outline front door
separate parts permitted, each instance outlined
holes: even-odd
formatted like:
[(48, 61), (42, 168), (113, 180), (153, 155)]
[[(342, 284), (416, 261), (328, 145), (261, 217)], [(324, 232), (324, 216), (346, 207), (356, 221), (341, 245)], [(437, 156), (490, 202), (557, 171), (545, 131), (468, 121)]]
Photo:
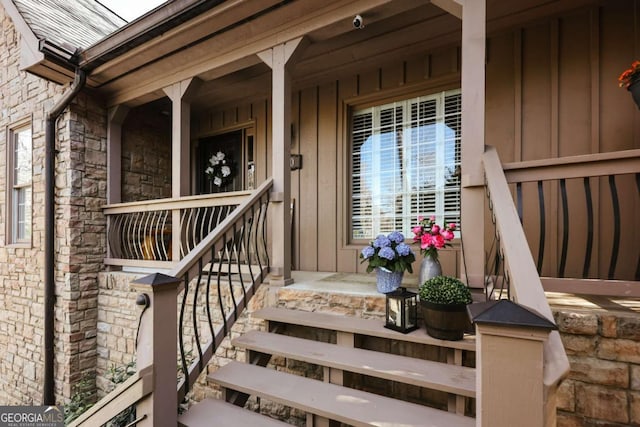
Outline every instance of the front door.
[(197, 168), (196, 185), (198, 194), (205, 194), (232, 191), (238, 191), (243, 189), (243, 143), (244, 139), (242, 130), (235, 131), (204, 138), (199, 141), (197, 153)]

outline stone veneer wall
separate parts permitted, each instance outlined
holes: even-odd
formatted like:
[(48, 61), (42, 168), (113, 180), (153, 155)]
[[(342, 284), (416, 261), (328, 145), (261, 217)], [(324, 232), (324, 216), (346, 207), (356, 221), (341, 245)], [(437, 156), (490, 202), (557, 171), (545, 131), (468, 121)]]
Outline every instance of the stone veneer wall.
[[(106, 220), (101, 209), (106, 203), (106, 110), (85, 93), (80, 93), (58, 122), (58, 129), (56, 165), (56, 300), (56, 396), (60, 402), (72, 396), (73, 385), (85, 378), (91, 380), (95, 377), (96, 357), (98, 274), (102, 268), (106, 245)], [(34, 198), (34, 209), (41, 209), (37, 202)]]
[(122, 129), (122, 202), (128, 202), (166, 198), (171, 197), (171, 118), (163, 115), (154, 109), (143, 106), (131, 110), (124, 121)]
[(559, 309), (554, 311), (556, 321), (559, 327), (564, 345), (570, 359), (571, 371), (568, 378), (563, 381), (559, 389), (558, 398), (558, 427), (599, 426), (615, 427), (630, 425), (640, 425), (640, 317), (634, 312), (613, 312)]
[[(43, 356), (44, 200), (45, 114), (69, 87), (60, 86), (19, 70), (20, 54), (20, 36), (4, 9), (0, 7), (0, 223), (0, 341), (0, 404), (38, 404), (42, 402)], [(70, 397), (73, 384), (84, 377), (93, 378), (96, 364), (97, 274), (104, 257), (105, 237), (105, 221), (100, 208), (106, 202), (106, 112), (86, 95), (81, 93), (57, 122), (56, 206), (55, 275), (56, 284), (55, 343), (55, 391), (58, 402), (63, 403)], [(31, 121), (33, 144), (33, 213), (32, 244), (26, 247), (7, 245), (6, 224), (7, 128), (26, 118)]]

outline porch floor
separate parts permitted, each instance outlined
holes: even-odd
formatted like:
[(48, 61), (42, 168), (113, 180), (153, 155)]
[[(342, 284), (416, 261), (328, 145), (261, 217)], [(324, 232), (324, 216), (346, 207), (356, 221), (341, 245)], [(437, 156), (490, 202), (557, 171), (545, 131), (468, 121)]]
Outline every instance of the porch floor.
[[(327, 293), (356, 295), (370, 297), (382, 296), (376, 291), (376, 274), (335, 273), (328, 272), (292, 271), (294, 283), (286, 287), (287, 290), (298, 291), (311, 291)], [(601, 312), (619, 312), (629, 314), (640, 314), (640, 298), (628, 298), (609, 296), (600, 296), (582, 295), (554, 292), (546, 292), (549, 305), (554, 309), (583, 310)], [(403, 285), (411, 290), (416, 291), (416, 276), (406, 276), (403, 280)], [(473, 298), (479, 301), (484, 297), (479, 293)]]

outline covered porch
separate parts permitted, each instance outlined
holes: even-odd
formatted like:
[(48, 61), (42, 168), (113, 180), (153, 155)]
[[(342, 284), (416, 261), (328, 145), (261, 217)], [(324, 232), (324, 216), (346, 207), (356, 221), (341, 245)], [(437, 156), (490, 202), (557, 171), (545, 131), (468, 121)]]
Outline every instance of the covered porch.
[[(638, 296), (638, 232), (640, 154), (637, 143), (637, 115), (622, 94), (606, 87), (598, 71), (626, 56), (617, 37), (602, 37), (616, 27), (632, 28), (628, 7), (593, 1), (526, 3), (443, 0), (430, 2), (330, 2), (320, 6), (309, 1), (251, 3), (251, 10), (229, 2), (202, 14), (196, 23), (178, 26), (161, 41), (142, 42), (114, 60), (96, 65), (91, 78), (110, 104), (108, 154), (108, 255), (105, 263), (113, 269), (166, 269), (182, 299), (179, 319), (165, 319), (167, 326), (178, 321), (180, 331), (188, 330), (188, 310), (192, 309), (198, 360), (188, 362), (179, 336), (184, 378), (179, 384), (178, 397), (186, 396), (268, 271), (270, 291), (280, 294), (331, 289), (334, 283), (367, 292), (370, 283), (357, 283), (364, 268), (357, 257), (362, 246), (379, 233), (399, 229), (407, 235), (417, 214), (435, 214), (439, 221), (460, 222), (461, 233), (441, 258), (446, 274), (458, 276), (490, 298), (506, 297), (554, 320), (545, 290)], [(570, 367), (559, 333), (554, 331), (541, 343), (538, 404), (555, 407), (555, 390)], [(228, 281), (233, 312), (221, 308), (222, 327), (215, 330), (210, 319), (210, 343), (201, 349), (196, 325), (199, 288)], [(224, 188), (211, 186), (205, 175), (211, 156), (220, 152), (234, 161), (234, 179)], [(120, 35), (85, 52), (87, 65), (106, 52), (123, 47)], [(580, 45), (589, 70), (574, 77), (586, 91), (575, 90), (570, 70), (584, 65), (566, 46)], [(234, 295), (245, 276), (246, 266), (258, 266), (259, 278), (250, 271), (252, 289)], [(553, 425), (555, 410), (536, 412)], [(490, 411), (502, 411), (498, 401), (485, 398)], [(398, 175), (398, 185), (387, 188), (380, 182)], [(596, 41), (584, 47), (578, 43), (587, 34)], [(354, 16), (363, 18), (364, 28), (353, 28)], [(614, 59), (600, 61), (605, 52), (614, 52)], [(368, 164), (366, 144), (374, 147)], [(143, 361), (155, 363), (157, 351)], [(352, 279), (331, 281), (342, 274)], [(297, 276), (293, 268), (311, 273)], [(176, 302), (166, 300), (169, 312)]]

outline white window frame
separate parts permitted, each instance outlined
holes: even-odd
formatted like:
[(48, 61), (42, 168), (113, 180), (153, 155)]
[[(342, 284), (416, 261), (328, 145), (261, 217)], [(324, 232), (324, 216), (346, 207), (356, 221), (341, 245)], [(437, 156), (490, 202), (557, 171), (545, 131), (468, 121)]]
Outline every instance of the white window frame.
[[(349, 242), (358, 243), (375, 238), (376, 235), (390, 233), (389, 222), (395, 223), (392, 228), (403, 232), (407, 238), (412, 238), (411, 227), (417, 225), (417, 215), (431, 216), (435, 215), (437, 223), (460, 222), (460, 187), (459, 170), (461, 163), (461, 127), (460, 123), (461, 109), (459, 105), (456, 114), (449, 113), (445, 118), (445, 101), (461, 94), (460, 88), (423, 96), (408, 98), (403, 100), (360, 109), (356, 108), (352, 109), (350, 117), (350, 138), (349, 162), (350, 170), (349, 229)], [(419, 173), (424, 173), (425, 165), (411, 165), (411, 160), (419, 154), (415, 151), (421, 147), (412, 144), (411, 137), (422, 130), (412, 126), (420, 121), (411, 119), (411, 107), (427, 101), (435, 102), (435, 115), (426, 117), (435, 119), (435, 125), (429, 131), (433, 131), (435, 170), (432, 194), (435, 210), (418, 212), (418, 207), (412, 207), (412, 203), (419, 205), (427, 202), (418, 202), (419, 194), (424, 196), (424, 191), (411, 191), (411, 183), (423, 183), (430, 178), (420, 178)], [(401, 208), (395, 203), (395, 212), (389, 217), (384, 217), (383, 208), (384, 190), (381, 190), (381, 155), (381, 136), (389, 132), (379, 132), (383, 127), (380, 113), (393, 109), (393, 126), (387, 123), (385, 127), (393, 127), (400, 158), (393, 159), (401, 162), (401, 183), (394, 181), (394, 188), (402, 188), (393, 197), (401, 197)], [(371, 161), (369, 177), (371, 187), (379, 189), (371, 194), (370, 204), (371, 214), (369, 219), (367, 214), (368, 204), (366, 198), (359, 198), (356, 180), (362, 189), (366, 174), (362, 159), (356, 160), (356, 142), (355, 117), (367, 115), (371, 115), (372, 121), (369, 136), (365, 141), (358, 141), (359, 148), (368, 143), (372, 144)], [(456, 169), (453, 175), (457, 181), (457, 193), (452, 201), (446, 202), (445, 195), (452, 194), (451, 187), (445, 188), (445, 176), (448, 163), (446, 157), (452, 153), (445, 154), (447, 144), (451, 144), (444, 120), (451, 120), (452, 116), (457, 116), (458, 124), (454, 142), (454, 162)], [(402, 109), (402, 122), (396, 121), (398, 108)], [(359, 199), (360, 212), (355, 212), (354, 200)], [(367, 232), (366, 224), (370, 220), (371, 228)], [(457, 204), (457, 209), (450, 209)], [(449, 210), (444, 210), (448, 204)], [(361, 224), (358, 229), (355, 224)], [(388, 223), (383, 227), (382, 222)]]
[[(30, 247), (32, 243), (33, 227), (33, 134), (30, 122), (22, 122), (9, 128), (7, 134), (7, 161), (6, 180), (7, 184), (6, 195), (6, 240), (9, 245), (24, 246)], [(16, 151), (19, 137), (24, 134), (28, 135), (28, 147), (26, 155), (28, 163), (25, 167), (28, 171), (21, 181), (17, 175), (16, 166)], [(24, 193), (23, 212), (20, 212), (20, 203), (19, 199), (20, 193)], [(20, 229), (19, 224), (23, 224), (24, 228)]]

